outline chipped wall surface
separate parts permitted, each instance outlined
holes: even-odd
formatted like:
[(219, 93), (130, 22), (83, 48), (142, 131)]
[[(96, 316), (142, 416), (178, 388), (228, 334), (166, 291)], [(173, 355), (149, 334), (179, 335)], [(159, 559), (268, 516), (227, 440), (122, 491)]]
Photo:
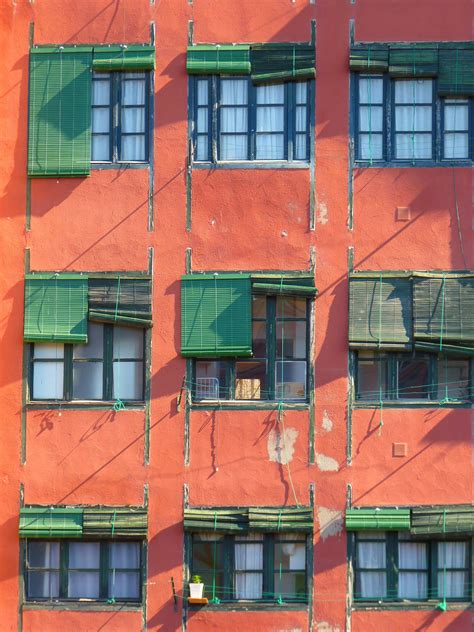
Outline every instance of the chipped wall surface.
[(317, 515), (319, 526), (319, 534), (322, 540), (324, 540), (329, 537), (339, 535), (343, 532), (344, 520), (343, 511), (317, 506)]
[(333, 458), (323, 454), (317, 453), (316, 456), (316, 462), (318, 467), (321, 471), (328, 472), (335, 472), (339, 470), (339, 465), (337, 461)]
[(295, 449), (294, 446), (299, 433), (295, 428), (289, 428), (285, 429), (281, 428), (277, 428), (270, 431), (268, 438), (267, 445), (269, 460), (275, 462), (286, 465), (292, 461)]

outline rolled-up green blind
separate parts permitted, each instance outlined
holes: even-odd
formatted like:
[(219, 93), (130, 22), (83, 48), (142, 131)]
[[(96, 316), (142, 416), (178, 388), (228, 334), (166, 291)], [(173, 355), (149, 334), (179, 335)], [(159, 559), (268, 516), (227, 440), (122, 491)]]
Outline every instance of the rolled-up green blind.
[(282, 532), (313, 532), (313, 511), (311, 507), (294, 508), (290, 507), (247, 507), (233, 508), (207, 507), (205, 508), (189, 508), (184, 510), (184, 527), (186, 531), (214, 531), (218, 533), (228, 533), (256, 531), (275, 533)]
[(418, 44), (410, 46), (390, 46), (389, 53), (389, 75), (396, 77), (435, 77), (438, 72), (438, 51), (437, 47), (428, 48), (427, 45)]
[(94, 47), (92, 65), (94, 71), (110, 72), (113, 71), (143, 71), (155, 69), (155, 50), (154, 46), (144, 45), (124, 45), (122, 46), (104, 46)]
[(189, 508), (184, 510), (184, 529), (191, 532), (202, 531), (221, 533), (231, 533), (248, 531), (248, 512), (246, 508), (227, 509), (210, 507), (208, 508)]
[(474, 275), (445, 275), (437, 274), (430, 277), (415, 277), (413, 282), (414, 310), (414, 334), (416, 342), (429, 342), (438, 344), (438, 351), (442, 350), (444, 343), (468, 348), (474, 345)]
[(349, 344), (351, 348), (396, 350), (410, 349), (412, 341), (412, 313), (411, 280), (407, 278), (385, 278), (379, 275), (372, 277), (351, 277), (349, 284)]
[(91, 77), (92, 47), (45, 47), (30, 49), (29, 114), (28, 143), (28, 175), (35, 177), (84, 176), (90, 174), (91, 144)]
[(84, 509), (83, 526), (83, 532), (84, 536), (103, 537), (147, 537), (148, 521), (147, 510), (143, 508), (131, 507), (107, 507), (95, 508), (89, 507)]
[(470, 505), (459, 505), (457, 506), (437, 506), (413, 508), (411, 511), (411, 533), (415, 535), (421, 535), (425, 536), (434, 535), (438, 537), (444, 533), (451, 537), (453, 534), (468, 535), (474, 535), (474, 506)]
[(371, 45), (366, 44), (362, 45), (355, 45), (350, 48), (350, 58), (349, 62), (350, 70), (357, 72), (370, 73), (382, 73), (388, 71), (389, 61), (389, 52), (388, 45), (378, 44)]
[(21, 507), (20, 513), (19, 536), (23, 538), (60, 538), (81, 537), (83, 533), (83, 508), (77, 508), (37, 507)]
[(221, 273), (214, 275), (187, 275), (182, 277), (181, 296), (181, 352), (183, 356), (197, 357), (250, 356), (252, 352), (251, 291), (250, 275)]
[(25, 292), (24, 340), (32, 342), (46, 342), (87, 343), (87, 303), (88, 281), (87, 275), (74, 274), (70, 273), (64, 274), (39, 273), (26, 275)]
[(410, 529), (410, 509), (404, 509), (392, 508), (368, 509), (346, 509), (346, 529), (351, 531), (362, 530), (405, 530)]
[(106, 322), (143, 327), (152, 327), (151, 284), (151, 279), (138, 279), (119, 278), (115, 279), (89, 279), (89, 319), (95, 321)]
[(438, 94), (448, 96), (461, 96), (470, 97), (474, 96), (474, 43), (470, 42), (460, 47), (458, 43), (453, 43), (450, 48), (441, 47), (439, 51), (439, 61)]
[(251, 64), (251, 76), (254, 83), (288, 80), (302, 80), (315, 78), (315, 49), (313, 45), (302, 43), (269, 43), (252, 45), (250, 54)]
[(211, 74), (250, 74), (250, 47), (248, 44), (228, 45), (208, 45), (200, 44), (187, 47), (187, 59), (186, 66), (188, 74), (198, 74), (202, 75)]
[(249, 507), (249, 531), (279, 532), (302, 532), (311, 533), (313, 530), (313, 511), (311, 507), (298, 508), (280, 507), (267, 507), (265, 508)]
[(283, 275), (279, 278), (275, 277), (270, 277), (266, 278), (260, 275), (252, 275), (252, 292), (260, 294), (289, 295), (307, 297), (314, 297), (317, 293), (314, 282), (314, 276), (310, 275), (306, 276), (292, 277), (289, 275)]

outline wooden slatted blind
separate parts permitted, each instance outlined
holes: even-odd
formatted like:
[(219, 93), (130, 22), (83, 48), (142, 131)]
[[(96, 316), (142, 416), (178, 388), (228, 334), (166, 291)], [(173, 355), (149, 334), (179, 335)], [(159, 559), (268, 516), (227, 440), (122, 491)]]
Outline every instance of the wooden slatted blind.
[(20, 510), (20, 515), (19, 536), (25, 538), (60, 538), (81, 537), (83, 533), (83, 508), (37, 507), (22, 507)]
[(108, 279), (89, 279), (89, 319), (101, 322), (110, 322), (127, 325), (143, 327), (148, 327), (152, 326), (151, 279), (138, 279), (122, 278)]

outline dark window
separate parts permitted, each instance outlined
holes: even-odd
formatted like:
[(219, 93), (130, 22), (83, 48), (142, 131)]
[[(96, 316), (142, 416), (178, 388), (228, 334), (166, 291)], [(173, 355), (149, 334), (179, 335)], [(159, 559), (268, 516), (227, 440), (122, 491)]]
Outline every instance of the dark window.
[(444, 541), (426, 540), (403, 533), (367, 532), (355, 534), (354, 566), (355, 570), (354, 595), (356, 600), (365, 601), (422, 601), (430, 599), (442, 599), (458, 601), (469, 600), (470, 554), (470, 541)]
[(272, 601), (277, 600), (307, 602), (306, 536), (301, 534), (271, 534), (251, 533), (247, 535), (220, 535), (211, 533), (193, 534), (192, 541), (192, 575), (199, 575), (205, 586), (206, 597), (216, 597), (222, 601)]
[[(309, 161), (310, 82), (298, 82), (278, 83), (255, 86), (248, 77), (220, 77), (193, 77), (194, 159), (199, 162), (260, 161)], [(218, 114), (213, 118), (213, 111)]]
[(36, 343), (31, 345), (30, 382), (31, 400), (99, 400), (144, 401), (144, 330), (139, 328), (106, 325), (90, 322), (88, 326), (88, 344), (53, 344)]
[(308, 316), (308, 301), (304, 298), (255, 296), (253, 298), (253, 356), (249, 358), (222, 360), (195, 360), (194, 400), (268, 400), (307, 401)]
[(39, 601), (82, 600), (107, 601), (141, 601), (141, 555), (142, 543), (134, 541), (61, 541), (29, 540), (27, 546), (25, 569), (25, 590), (27, 600)]
[(92, 86), (92, 162), (100, 162), (125, 163), (134, 162), (144, 162), (148, 161), (149, 107), (149, 73), (144, 72), (102, 73), (94, 72)]

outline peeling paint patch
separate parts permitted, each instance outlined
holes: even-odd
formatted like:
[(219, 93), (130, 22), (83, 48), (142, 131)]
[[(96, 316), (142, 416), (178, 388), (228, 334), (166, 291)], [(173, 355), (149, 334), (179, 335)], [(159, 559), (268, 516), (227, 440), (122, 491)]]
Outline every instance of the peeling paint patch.
[(295, 448), (294, 446), (299, 433), (297, 429), (291, 427), (286, 429), (284, 433), (277, 428), (270, 431), (267, 443), (267, 448), (270, 461), (279, 463), (285, 465), (291, 462), (293, 458)]
[(323, 541), (324, 540), (329, 537), (339, 535), (341, 534), (343, 527), (343, 517), (341, 511), (335, 510), (320, 506), (317, 510), (318, 520), (320, 527), (320, 535)]
[(318, 468), (322, 471), (339, 471), (339, 465), (336, 460), (323, 454), (316, 454), (316, 461)]
[(333, 422), (329, 416), (329, 415), (326, 409), (323, 413), (322, 426), (323, 430), (327, 432), (331, 432), (333, 428)]
[(316, 628), (315, 628), (317, 632), (341, 632), (341, 628), (337, 625), (333, 625), (326, 621), (316, 623)]
[(324, 225), (327, 224), (329, 218), (328, 217), (328, 211), (327, 204), (323, 202), (318, 203), (317, 222)]

